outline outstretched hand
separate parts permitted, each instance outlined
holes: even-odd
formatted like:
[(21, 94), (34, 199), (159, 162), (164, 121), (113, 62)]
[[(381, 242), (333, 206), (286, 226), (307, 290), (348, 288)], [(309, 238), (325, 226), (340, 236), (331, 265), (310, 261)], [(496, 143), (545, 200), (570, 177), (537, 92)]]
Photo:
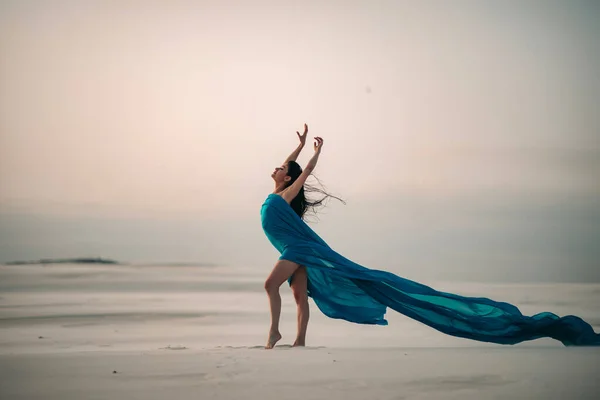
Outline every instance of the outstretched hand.
[(308, 128), (307, 124), (304, 124), (304, 131), (302, 135), (297, 131), (298, 132), (296, 132), (302, 145), (304, 145), (305, 144), (308, 130)]
[(322, 148), (323, 144), (323, 139), (320, 137), (315, 137), (314, 140), (315, 138), (314, 148), (315, 152), (320, 152)]

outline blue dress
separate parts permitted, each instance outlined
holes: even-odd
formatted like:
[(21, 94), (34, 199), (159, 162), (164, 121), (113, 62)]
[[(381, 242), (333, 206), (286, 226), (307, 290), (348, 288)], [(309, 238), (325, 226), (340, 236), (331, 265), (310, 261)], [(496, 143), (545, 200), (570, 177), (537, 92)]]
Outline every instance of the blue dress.
[(323, 313), (329, 317), (364, 324), (388, 325), (384, 317), (387, 307), (449, 335), (481, 341), (502, 344), (512, 344), (544, 337), (550, 337), (560, 341), (565, 345), (600, 346), (600, 337), (587, 322), (575, 316), (560, 317), (546, 311), (532, 316), (525, 316), (513, 305), (484, 298), (467, 297), (438, 291), (419, 283), (402, 278), (390, 272), (366, 268), (353, 262), (334, 251), (299, 217), (282, 197), (276, 194), (270, 194), (262, 205), (261, 212), (262, 227), (268, 239), (280, 253), (280, 260), (288, 260), (306, 267), (308, 282), (308, 294)]

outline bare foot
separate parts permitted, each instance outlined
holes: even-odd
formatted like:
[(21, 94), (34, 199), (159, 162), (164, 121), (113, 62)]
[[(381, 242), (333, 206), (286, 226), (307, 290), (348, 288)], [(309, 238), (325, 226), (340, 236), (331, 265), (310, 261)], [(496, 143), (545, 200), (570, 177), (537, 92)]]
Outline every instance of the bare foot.
[(278, 330), (274, 332), (270, 332), (267, 344), (265, 347), (267, 349), (271, 349), (276, 346), (275, 345), (282, 337)]
[(296, 339), (296, 340), (293, 345), (293, 347), (305, 347), (305, 340)]

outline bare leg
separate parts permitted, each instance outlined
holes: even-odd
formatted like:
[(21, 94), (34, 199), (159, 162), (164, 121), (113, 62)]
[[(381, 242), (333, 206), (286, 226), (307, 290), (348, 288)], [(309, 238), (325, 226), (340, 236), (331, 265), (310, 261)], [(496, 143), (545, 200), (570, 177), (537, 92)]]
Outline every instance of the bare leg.
[(293, 346), (305, 346), (305, 341), (307, 328), (309, 317), (309, 308), (307, 290), (307, 276), (305, 267), (300, 267), (295, 272), (292, 279), (292, 289), (297, 305), (297, 315), (298, 325), (297, 336)]
[(269, 336), (265, 347), (269, 349), (273, 348), (277, 341), (281, 340), (281, 335), (279, 331), (279, 324), (281, 309), (281, 299), (279, 291), (280, 286), (296, 271), (299, 265), (290, 261), (284, 260), (279, 260), (276, 264), (271, 273), (265, 282), (265, 289), (269, 298), (271, 317), (271, 326), (269, 332)]

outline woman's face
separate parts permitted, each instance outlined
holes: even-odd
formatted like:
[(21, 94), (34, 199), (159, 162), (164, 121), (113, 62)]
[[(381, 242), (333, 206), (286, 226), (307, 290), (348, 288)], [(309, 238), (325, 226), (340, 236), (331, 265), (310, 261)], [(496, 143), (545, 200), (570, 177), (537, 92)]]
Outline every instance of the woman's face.
[(291, 177), (287, 176), (288, 170), (288, 166), (289, 165), (285, 164), (279, 167), (276, 167), (271, 176), (275, 181), (277, 183), (281, 183), (287, 180), (291, 180)]

